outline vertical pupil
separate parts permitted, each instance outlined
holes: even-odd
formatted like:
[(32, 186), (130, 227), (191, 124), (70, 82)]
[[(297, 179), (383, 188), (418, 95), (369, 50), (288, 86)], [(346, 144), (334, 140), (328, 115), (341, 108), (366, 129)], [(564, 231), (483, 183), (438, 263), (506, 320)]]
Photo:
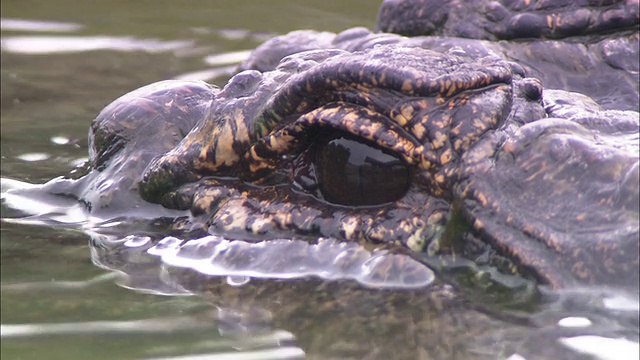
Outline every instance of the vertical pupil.
[(378, 205), (395, 201), (405, 194), (409, 185), (409, 169), (399, 158), (385, 151), (352, 139), (342, 136), (320, 143), (317, 149), (315, 163), (319, 187), (324, 199), (332, 203), (343, 205), (355, 206)]

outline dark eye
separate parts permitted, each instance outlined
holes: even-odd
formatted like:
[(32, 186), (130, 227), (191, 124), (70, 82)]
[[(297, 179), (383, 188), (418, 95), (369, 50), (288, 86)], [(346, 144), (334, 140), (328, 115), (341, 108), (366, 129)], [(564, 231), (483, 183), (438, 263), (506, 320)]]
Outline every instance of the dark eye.
[(379, 205), (396, 201), (406, 193), (409, 186), (410, 172), (406, 164), (399, 158), (390, 152), (354, 138), (348, 135), (343, 134), (319, 138), (315, 145), (311, 147), (311, 154), (302, 155), (306, 161), (312, 160), (313, 164), (312, 168), (297, 165), (305, 171), (295, 171), (296, 182), (307, 190), (315, 190), (316, 194), (331, 203), (350, 206), (366, 206)]

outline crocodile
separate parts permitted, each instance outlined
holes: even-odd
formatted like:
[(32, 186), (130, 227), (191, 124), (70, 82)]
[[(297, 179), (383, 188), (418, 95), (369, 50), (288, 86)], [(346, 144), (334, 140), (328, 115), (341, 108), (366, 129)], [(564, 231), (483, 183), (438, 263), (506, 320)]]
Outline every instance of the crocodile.
[(375, 32), (362, 28), (347, 29), (339, 34), (309, 30), (299, 30), (272, 39), (259, 46), (239, 69), (272, 70), (283, 57), (302, 51), (324, 48), (337, 48), (349, 51), (358, 51), (380, 44), (394, 43), (406, 47), (420, 47), (440, 52), (456, 50), (474, 57), (498, 56), (517, 63), (524, 68), (528, 76), (540, 79), (545, 89), (560, 89), (582, 93), (594, 99), (605, 109), (638, 110), (640, 61), (639, 36), (640, 15), (638, 0), (598, 1), (478, 1), (384, 0), (380, 8)]
[[(613, 2), (598, 20), (610, 25), (560, 28), (584, 10), (557, 3), (511, 3), (507, 8), (520, 13), (495, 22), (496, 12), (477, 11), (497, 26), (468, 22), (485, 33), (466, 32), (446, 21), (466, 12), (463, 2), (450, 1), (444, 21), (427, 19), (441, 30), (434, 35), (427, 29), (415, 38), (354, 28), (340, 34), (297, 32), (274, 39), (259, 47), (222, 89), (202, 82), (164, 81), (134, 91), (109, 104), (91, 124), (88, 167), (70, 177), (55, 179), (41, 187), (45, 192), (79, 199), (94, 216), (108, 219), (123, 216), (171, 219), (177, 232), (208, 232), (232, 239), (253, 240), (300, 237), (312, 240), (322, 237), (384, 246), (428, 262), (428, 257), (452, 254), (494, 265), (505, 271), (532, 277), (556, 289), (591, 284), (638, 287), (638, 111), (628, 110), (630, 102), (637, 109), (637, 70), (613, 49), (637, 49), (637, 18), (637, 1)], [(617, 109), (607, 109), (587, 96), (572, 92), (572, 86), (560, 86), (579, 71), (562, 78), (563, 68), (550, 71), (550, 78), (528, 77), (537, 64), (533, 61), (514, 61), (516, 52), (536, 55), (536, 46), (557, 48), (562, 44), (576, 45), (586, 53), (598, 48), (603, 56), (589, 59), (618, 72), (622, 97)], [(378, 28), (387, 31), (399, 31), (391, 20), (411, 9), (421, 20), (431, 1), (385, 2), (379, 11)], [(614, 23), (622, 26), (621, 37), (605, 38), (592, 49), (579, 42), (540, 39), (615, 30)], [(525, 11), (541, 11), (556, 24), (545, 31), (529, 32), (521, 30), (540, 25)], [(513, 39), (528, 34), (538, 38), (520, 43), (494, 42), (498, 39)], [(484, 4), (494, 10), (501, 3)], [(562, 50), (559, 57), (572, 53)]]
[(504, 271), (526, 275), (556, 288), (588, 284), (631, 286), (638, 283), (638, 154), (637, 150), (638, 112), (604, 109), (586, 96), (559, 90), (545, 90), (517, 64), (497, 57), (476, 58), (456, 52), (442, 53), (420, 48), (378, 44), (366, 50), (352, 52), (336, 49), (311, 50), (286, 57), (273, 72), (246, 71), (237, 74), (221, 89), (202, 82), (164, 81), (137, 90), (109, 104), (90, 126), (90, 172), (75, 179), (55, 179), (43, 187), (47, 192), (72, 196), (84, 202), (95, 216), (109, 218), (127, 209), (139, 212), (153, 203), (160, 204), (168, 217), (190, 211), (177, 222), (183, 231), (197, 229), (233, 239), (256, 240), (301, 236), (312, 239), (322, 236), (347, 241), (377, 244), (432, 256), (458, 253), (470, 259), (486, 258)]

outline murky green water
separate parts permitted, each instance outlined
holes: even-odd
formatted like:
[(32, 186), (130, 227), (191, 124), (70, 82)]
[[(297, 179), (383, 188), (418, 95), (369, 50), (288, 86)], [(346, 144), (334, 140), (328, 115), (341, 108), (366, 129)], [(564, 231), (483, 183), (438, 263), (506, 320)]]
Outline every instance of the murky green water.
[[(326, 282), (317, 280), (257, 281), (235, 288), (231, 278), (208, 279), (161, 265), (159, 259), (142, 255), (149, 246), (130, 246), (130, 250), (110, 252), (108, 239), (61, 227), (45, 227), (3, 222), (1, 232), (1, 358), (6, 359), (58, 359), (209, 358), (213, 359), (348, 358), (518, 358), (585, 358), (585, 354), (558, 343), (557, 339), (602, 336), (617, 342), (599, 344), (630, 357), (637, 353), (637, 298), (595, 292), (559, 294), (551, 306), (530, 306), (537, 294), (519, 293), (520, 299), (496, 299), (492, 293), (473, 302), (454, 296), (446, 285), (403, 291), (368, 289), (348, 281)], [(88, 124), (104, 106), (122, 94), (146, 84), (168, 78), (203, 77), (222, 85), (230, 73), (229, 63), (207, 57), (214, 54), (230, 54), (234, 60), (272, 35), (303, 28), (338, 31), (355, 26), (374, 27), (378, 1), (213, 1), (209, 2), (141, 1), (133, 2), (37, 1), (2, 1), (1, 122), (1, 176), (38, 184), (65, 173), (85, 159)], [(510, 310), (499, 316), (476, 310), (478, 303), (498, 302), (488, 308)], [(572, 326), (561, 325), (563, 318), (589, 319), (588, 326), (575, 319)], [(3, 208), (3, 217), (12, 217), (11, 211)]]

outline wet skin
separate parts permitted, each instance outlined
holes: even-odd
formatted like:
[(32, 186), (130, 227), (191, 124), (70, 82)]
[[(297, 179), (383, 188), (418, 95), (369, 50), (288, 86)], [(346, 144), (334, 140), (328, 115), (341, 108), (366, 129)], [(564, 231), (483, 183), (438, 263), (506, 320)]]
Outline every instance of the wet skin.
[[(473, 261), (481, 258), (504, 271), (531, 274), (538, 280), (558, 288), (580, 284), (638, 285), (638, 164), (637, 145), (638, 117), (635, 111), (605, 110), (586, 96), (562, 91), (542, 91), (541, 81), (524, 75), (532, 72), (550, 87), (598, 89), (574, 79), (614, 81), (621, 95), (612, 107), (637, 109), (637, 62), (628, 60), (637, 52), (637, 1), (616, 2), (602, 7), (595, 3), (579, 8), (560, 3), (525, 3), (473, 2), (478, 11), (465, 10), (466, 3), (450, 1), (444, 17), (431, 1), (414, 0), (408, 2), (384, 1), (378, 17), (378, 28), (412, 35), (433, 33), (429, 26), (437, 23), (440, 36), (406, 38), (387, 33), (373, 34), (365, 29), (353, 29), (337, 34), (298, 31), (266, 42), (241, 66), (242, 70), (221, 89), (198, 82), (162, 82), (131, 92), (104, 109), (92, 124), (90, 134), (90, 161), (86, 170), (69, 179), (56, 179), (43, 186), (44, 191), (78, 197), (96, 217), (111, 218), (122, 216), (171, 219), (178, 231), (207, 231), (233, 239), (259, 239), (320, 236), (403, 249), (420, 258), (458, 253)], [(564, 38), (560, 41), (533, 39), (509, 43), (468, 39), (513, 39), (527, 37)], [(409, 30), (398, 29), (396, 19), (406, 17)], [(571, 39), (586, 34), (598, 45)], [(468, 22), (452, 21), (464, 14)], [(607, 37), (594, 37), (607, 30)], [(523, 66), (506, 59), (520, 60)]]
[(409, 36), (430, 35), (492, 40), (507, 40), (533, 38), (562, 39), (574, 36), (601, 34), (628, 29), (637, 29), (640, 18), (638, 0), (607, 1), (591, 0), (577, 2), (573, 1), (558, 1), (536, 0), (532, 1), (480, 0), (471, 1), (449, 0), (445, 1), (423, 0), (384, 0), (379, 10), (377, 22), (377, 29), (384, 32), (395, 33)]
[[(504, 271), (528, 274), (555, 287), (602, 283), (635, 286), (638, 275), (638, 155), (627, 146), (602, 140), (638, 135), (638, 120), (636, 112), (604, 111), (589, 98), (561, 91), (550, 92), (547, 102), (538, 80), (524, 77), (519, 65), (492, 57), (481, 59), (390, 45), (354, 53), (337, 50), (310, 51), (286, 58), (273, 72), (246, 71), (234, 76), (222, 90), (200, 83), (162, 82), (115, 101), (92, 124), (91, 160), (93, 171), (78, 180), (58, 180), (46, 185), (50, 192), (72, 194), (90, 205), (93, 214), (110, 214), (135, 206), (157, 203), (168, 209), (190, 210), (190, 216), (175, 223), (185, 230), (201, 229), (233, 239), (258, 239), (323, 236), (408, 250), (413, 254), (439, 255), (457, 253), (472, 260), (484, 256)], [(318, 148), (344, 137), (393, 156), (405, 169), (407, 188), (394, 199), (372, 197), (367, 207), (327, 200), (320, 185), (334, 171), (339, 179), (346, 169), (329, 167), (319, 173), (318, 162), (324, 161)], [(146, 125), (154, 137), (138, 130)], [(347, 147), (347, 152), (364, 150)], [(193, 129), (181, 139), (193, 123)]]

